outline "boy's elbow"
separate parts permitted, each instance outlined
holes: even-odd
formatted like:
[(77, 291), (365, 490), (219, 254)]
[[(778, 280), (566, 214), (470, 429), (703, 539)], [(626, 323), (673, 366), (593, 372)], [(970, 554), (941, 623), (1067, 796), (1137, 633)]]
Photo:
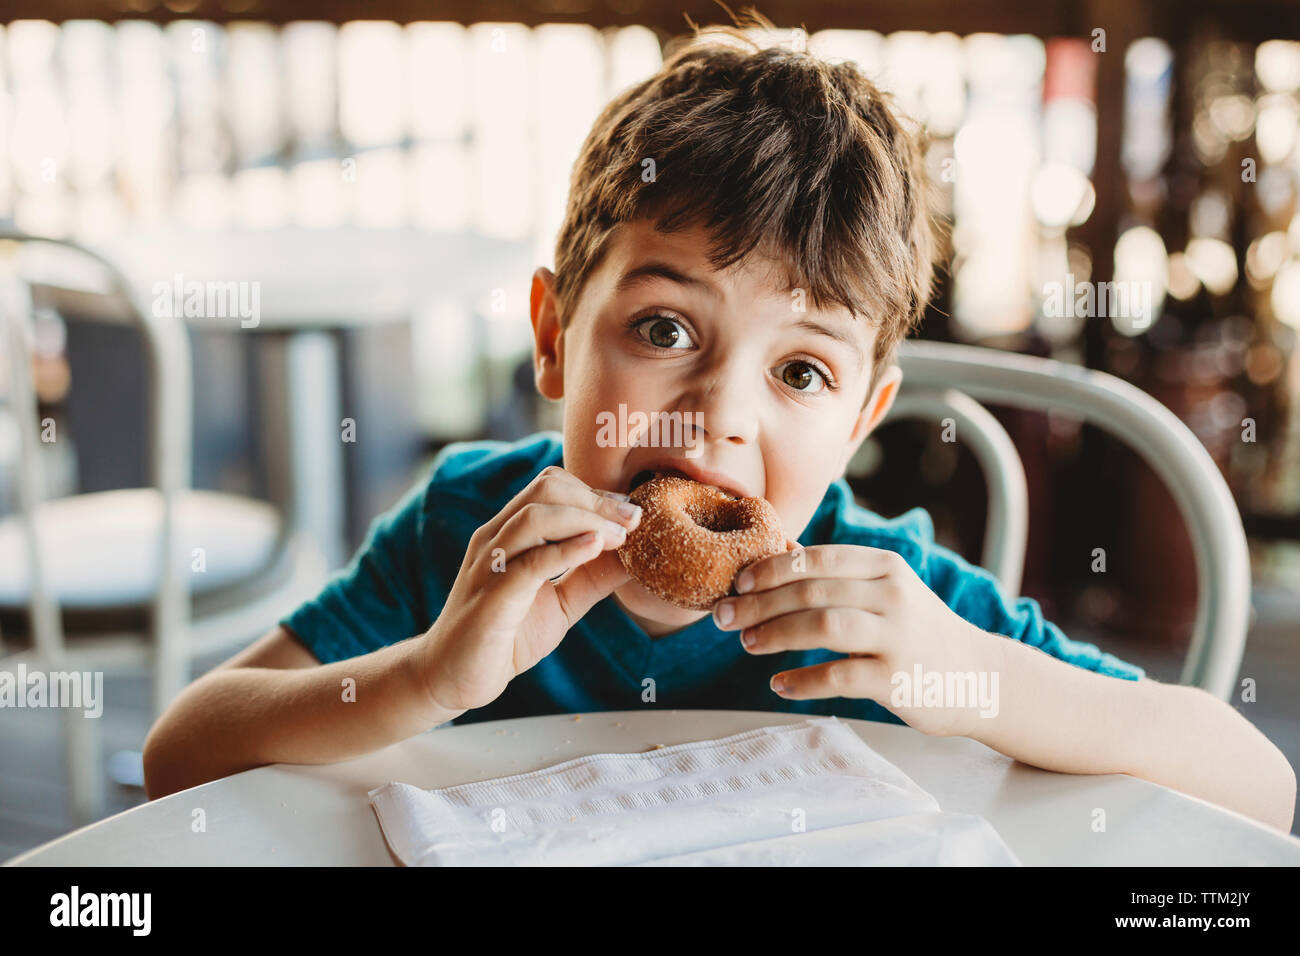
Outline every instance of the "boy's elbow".
[[(1268, 794), (1269, 808), (1257, 818), (1284, 833), (1289, 833), (1293, 822), (1297, 797), (1297, 778), (1294, 768), (1282, 750), (1256, 727), (1250, 726), (1266, 744), (1266, 758), (1258, 761), (1258, 775), (1255, 781), (1259, 794)], [(1231, 705), (1218, 701), (1220, 705), (1236, 713)]]
[(1293, 824), (1297, 794), (1297, 777), (1294, 769), (1285, 756), (1279, 750), (1278, 755), (1281, 765), (1281, 775), (1282, 779), (1279, 789), (1279, 814), (1273, 825), (1285, 833), (1289, 833)]
[(185, 740), (184, 727), (176, 718), (173, 706), (156, 721), (146, 738), (142, 751), (142, 768), (145, 793), (149, 800), (156, 800), (207, 781), (194, 778), (195, 768), (189, 762), (197, 752), (193, 740)]
[[(1238, 799), (1225, 804), (1270, 827), (1289, 834), (1293, 822), (1297, 797), (1297, 777), (1294, 769), (1282, 750), (1232, 705), (1204, 689), (1183, 685), (1157, 685), (1195, 701), (1196, 713), (1188, 712), (1188, 723), (1209, 730), (1211, 737), (1218, 736), (1210, 728), (1222, 728), (1223, 743), (1218, 752), (1230, 749), (1239, 764), (1230, 778), (1236, 781), (1234, 792)], [(1235, 734), (1228, 734), (1227, 728), (1237, 728)]]
[(159, 733), (160, 723), (156, 723), (147, 737), (142, 752), (142, 764), (144, 788), (148, 799), (153, 801), (183, 788), (172, 784), (172, 773), (171, 758), (163, 739), (164, 735)]
[[(1297, 776), (1291, 763), (1279, 747), (1255, 726), (1254, 731), (1266, 742), (1269, 759), (1260, 761), (1259, 775), (1260, 792), (1272, 795), (1270, 809), (1262, 821), (1284, 833), (1289, 833), (1293, 822), (1297, 797)], [(1232, 705), (1222, 704), (1230, 709)]]

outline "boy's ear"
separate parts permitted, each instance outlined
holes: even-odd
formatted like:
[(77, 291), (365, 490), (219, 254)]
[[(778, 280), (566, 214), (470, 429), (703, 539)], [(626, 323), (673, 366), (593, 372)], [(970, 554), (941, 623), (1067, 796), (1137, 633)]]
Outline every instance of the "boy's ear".
[(859, 414), (849, 439), (841, 466), (841, 472), (845, 469), (865, 438), (877, 427), (891, 408), (904, 375), (898, 365), (890, 365), (883, 373), (873, 392)]
[(530, 295), (530, 314), (534, 335), (534, 361), (535, 383), (539, 392), (548, 399), (557, 400), (563, 397), (563, 337), (554, 289), (555, 276), (548, 268), (540, 267), (534, 272)]

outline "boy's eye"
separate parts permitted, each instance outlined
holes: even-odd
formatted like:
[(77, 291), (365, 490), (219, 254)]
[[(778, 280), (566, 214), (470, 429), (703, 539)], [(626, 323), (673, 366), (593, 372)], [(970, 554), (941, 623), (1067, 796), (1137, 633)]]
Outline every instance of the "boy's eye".
[[(681, 350), (694, 344), (682, 323), (665, 315), (653, 315), (629, 323), (639, 338), (655, 347), (667, 350)], [(829, 373), (812, 362), (796, 359), (779, 366), (780, 376), (784, 384), (802, 394), (815, 395), (825, 390), (837, 388)]]
[(690, 339), (684, 327), (678, 321), (662, 316), (652, 316), (637, 323), (636, 332), (644, 339), (656, 347), (667, 349), (676, 349), (690, 345)]
[[(815, 394), (827, 387), (827, 380), (824, 374), (814, 366), (805, 361), (795, 360), (781, 367), (781, 376), (784, 383), (797, 391)], [(807, 388), (810, 384), (814, 384), (820, 380), (821, 387), (812, 389)]]

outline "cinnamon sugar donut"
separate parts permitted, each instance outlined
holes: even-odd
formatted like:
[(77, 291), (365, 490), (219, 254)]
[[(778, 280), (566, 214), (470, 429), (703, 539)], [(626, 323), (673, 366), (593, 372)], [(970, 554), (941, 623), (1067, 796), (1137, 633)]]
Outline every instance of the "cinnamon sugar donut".
[(757, 559), (785, 551), (785, 538), (779, 516), (771, 504), (761, 497), (734, 498), (717, 489), (677, 475), (659, 475), (635, 488), (629, 497), (643, 508), (640, 522), (617, 552), (627, 572), (651, 593), (677, 606), (695, 610), (708, 610), (730, 591), (738, 571)]

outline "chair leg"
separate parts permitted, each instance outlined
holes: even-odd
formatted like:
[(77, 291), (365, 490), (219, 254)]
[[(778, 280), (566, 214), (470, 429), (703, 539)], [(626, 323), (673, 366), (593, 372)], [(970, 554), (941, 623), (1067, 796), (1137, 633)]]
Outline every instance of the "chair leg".
[(64, 708), (63, 713), (66, 756), (71, 797), (71, 812), (76, 826), (81, 827), (100, 819), (105, 815), (105, 791), (102, 762), (102, 740), (97, 719), (86, 717), (80, 708)]
[(156, 641), (153, 681), (153, 721), (157, 720), (188, 683), (189, 660), (184, 647), (178, 646), (179, 641)]

